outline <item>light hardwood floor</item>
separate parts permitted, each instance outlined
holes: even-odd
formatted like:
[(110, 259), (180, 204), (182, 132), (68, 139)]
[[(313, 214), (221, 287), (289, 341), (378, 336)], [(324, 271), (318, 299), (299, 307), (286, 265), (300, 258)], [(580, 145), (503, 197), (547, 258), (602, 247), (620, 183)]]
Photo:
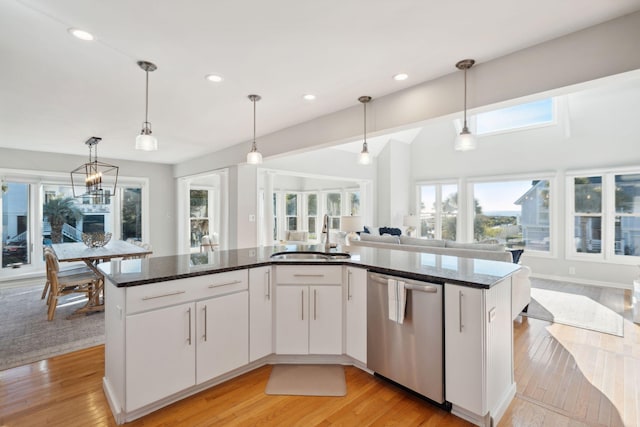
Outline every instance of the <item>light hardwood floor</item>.
[[(627, 300), (624, 338), (533, 319), (523, 319), (514, 323), (515, 342), (514, 351), (517, 395), (498, 426), (640, 426), (640, 326), (631, 323)], [(348, 393), (345, 398), (265, 396), (264, 391), (271, 368), (265, 366), (228, 382), (200, 393), (133, 422), (126, 426), (341, 426), (468, 426), (466, 422), (353, 367), (346, 367)], [(99, 346), (28, 365), (0, 372), (0, 426), (115, 426), (101, 387), (104, 362), (104, 346)]]

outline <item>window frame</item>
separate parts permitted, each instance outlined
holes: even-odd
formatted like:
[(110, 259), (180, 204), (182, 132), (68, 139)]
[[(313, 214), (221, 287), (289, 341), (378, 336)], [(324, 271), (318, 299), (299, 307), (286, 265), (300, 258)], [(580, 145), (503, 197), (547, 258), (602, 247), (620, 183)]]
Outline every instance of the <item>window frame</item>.
[(565, 244), (565, 258), (570, 261), (603, 262), (624, 265), (638, 265), (640, 261), (640, 255), (620, 255), (615, 253), (615, 217), (620, 215), (615, 208), (615, 175), (640, 174), (640, 167), (620, 167), (622, 168), (577, 170), (565, 172), (566, 214), (566, 227), (565, 242), (573, 242), (573, 236), (575, 216), (575, 197), (574, 178), (579, 177), (602, 176), (602, 202), (601, 223), (601, 253), (587, 253), (577, 252), (574, 244)]
[(467, 180), (467, 197), (465, 213), (466, 217), (465, 224), (467, 236), (473, 241), (475, 221), (475, 202), (474, 185), (502, 182), (545, 180), (549, 182), (549, 205), (548, 209), (549, 213), (549, 250), (547, 251), (525, 248), (527, 256), (533, 256), (543, 258), (555, 258), (557, 253), (557, 247), (559, 238), (556, 234), (557, 214), (556, 201), (558, 190), (555, 173), (549, 172), (544, 172), (540, 173), (534, 173), (494, 176), (474, 177)]

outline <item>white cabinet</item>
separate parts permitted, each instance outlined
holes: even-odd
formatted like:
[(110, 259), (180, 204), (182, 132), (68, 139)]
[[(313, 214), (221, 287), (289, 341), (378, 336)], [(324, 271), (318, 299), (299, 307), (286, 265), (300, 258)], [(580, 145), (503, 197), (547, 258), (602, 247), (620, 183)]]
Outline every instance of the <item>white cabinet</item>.
[(191, 386), (195, 384), (195, 315), (193, 302), (127, 316), (126, 335), (126, 410), (134, 410)]
[(249, 363), (248, 347), (249, 335), (248, 291), (243, 291), (198, 302), (196, 306), (197, 323), (196, 368), (197, 376), (195, 381), (199, 384)]
[(453, 404), (452, 412), (457, 415), (479, 425), (496, 425), (515, 393), (515, 384), (513, 380), (513, 359), (511, 305), (511, 278), (507, 278), (488, 289), (475, 288), (445, 283), (445, 380), (446, 400)]
[(276, 293), (276, 354), (342, 354), (342, 301), (341, 266), (277, 266), (276, 271), (277, 280)]
[(140, 414), (172, 395), (182, 392), (187, 393), (189, 389), (247, 364), (249, 347), (249, 325), (248, 274), (247, 270), (232, 271), (127, 288), (118, 288), (109, 283), (105, 289), (109, 303), (105, 308), (106, 347), (105, 352), (105, 385), (111, 406), (122, 410), (122, 414), (114, 414), (118, 422), (126, 421), (131, 414)]
[(367, 271), (361, 268), (347, 267), (345, 304), (346, 308), (346, 354), (361, 362), (366, 365), (367, 361)]
[(273, 353), (273, 314), (273, 290), (271, 280), (271, 267), (261, 267), (249, 269), (249, 359), (251, 362)]

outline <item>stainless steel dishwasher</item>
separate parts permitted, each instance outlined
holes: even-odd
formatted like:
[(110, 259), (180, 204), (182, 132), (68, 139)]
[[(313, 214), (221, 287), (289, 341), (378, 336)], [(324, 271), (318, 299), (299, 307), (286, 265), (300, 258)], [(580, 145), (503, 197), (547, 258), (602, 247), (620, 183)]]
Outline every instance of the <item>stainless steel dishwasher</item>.
[[(377, 374), (403, 386), (439, 404), (444, 404), (444, 370), (443, 357), (444, 352), (443, 325), (443, 283), (429, 283), (369, 272), (367, 291), (367, 367)], [(389, 319), (388, 292), (389, 279), (403, 281), (405, 285), (406, 295), (406, 307), (402, 324)]]

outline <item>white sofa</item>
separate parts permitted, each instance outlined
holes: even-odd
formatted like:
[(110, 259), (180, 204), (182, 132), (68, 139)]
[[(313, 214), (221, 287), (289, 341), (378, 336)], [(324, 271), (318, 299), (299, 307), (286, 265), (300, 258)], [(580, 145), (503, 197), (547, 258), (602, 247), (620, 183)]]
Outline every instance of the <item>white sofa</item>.
[[(359, 241), (351, 241), (351, 246), (362, 246), (418, 252), (423, 252), (469, 258), (508, 262), (513, 262), (512, 253), (502, 245), (498, 244), (470, 243), (461, 243), (445, 240), (423, 239), (404, 236), (394, 236), (388, 235), (378, 236), (361, 232)], [(512, 318), (515, 319), (521, 312), (526, 310), (531, 298), (531, 284), (530, 277), (531, 271), (529, 267), (520, 265), (521, 269), (513, 275), (512, 288)]]

